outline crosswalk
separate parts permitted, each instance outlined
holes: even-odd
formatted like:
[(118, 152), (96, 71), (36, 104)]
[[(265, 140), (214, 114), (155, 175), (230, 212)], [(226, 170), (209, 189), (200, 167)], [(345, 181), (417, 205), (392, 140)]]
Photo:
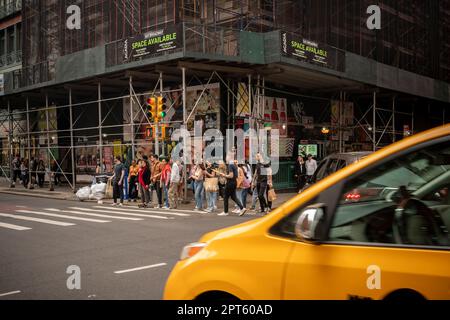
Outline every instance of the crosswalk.
[(137, 222), (147, 220), (169, 221), (179, 218), (192, 216), (187, 210), (171, 210), (169, 211), (161, 209), (142, 209), (130, 207), (111, 207), (104, 205), (95, 205), (91, 207), (70, 206), (62, 208), (31, 208), (23, 206), (18, 206), (11, 212), (4, 212), (0, 207), (0, 230), (5, 229), (17, 231), (27, 231), (39, 226), (46, 225), (61, 227), (68, 227), (77, 225), (77, 223), (84, 223), (103, 224), (118, 221)]

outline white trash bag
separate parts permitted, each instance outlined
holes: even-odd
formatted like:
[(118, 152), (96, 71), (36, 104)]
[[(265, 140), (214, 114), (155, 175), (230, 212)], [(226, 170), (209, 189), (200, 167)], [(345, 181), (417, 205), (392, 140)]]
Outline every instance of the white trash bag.
[(90, 188), (90, 194), (89, 198), (92, 199), (96, 199), (97, 201), (101, 200), (105, 198), (106, 190), (106, 183), (95, 183), (97, 184), (93, 184)]
[(84, 187), (78, 190), (76, 194), (77, 197), (79, 201), (89, 200), (89, 199), (91, 192), (91, 188), (87, 186), (88, 187)]

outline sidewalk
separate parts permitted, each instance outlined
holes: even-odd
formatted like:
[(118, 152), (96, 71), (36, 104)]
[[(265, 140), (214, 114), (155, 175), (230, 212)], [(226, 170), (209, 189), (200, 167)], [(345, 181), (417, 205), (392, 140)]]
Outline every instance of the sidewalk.
[[(33, 197), (74, 201), (79, 201), (70, 187), (66, 185), (58, 186), (55, 187), (55, 191), (49, 191), (48, 186), (41, 188), (38, 187), (34, 189), (25, 189), (23, 185), (17, 184), (15, 188), (10, 188), (8, 183), (5, 178), (0, 178), (0, 193), (5, 194), (17, 195)], [(279, 193), (277, 195), (277, 200), (272, 204), (274, 209), (296, 195), (295, 193)], [(194, 202), (192, 193), (188, 191), (188, 203), (180, 203), (179, 209), (192, 210), (194, 206)], [(139, 202), (129, 202), (125, 200), (124, 205), (136, 207)], [(218, 200), (218, 209), (222, 211), (223, 205), (223, 201)], [(113, 199), (104, 199), (102, 203), (112, 203)], [(251, 195), (248, 195), (247, 199), (247, 203), (250, 207)], [(84, 202), (89, 202), (96, 203), (96, 200), (87, 200)], [(230, 201), (231, 208), (234, 208), (234, 203)], [(156, 194), (153, 192), (153, 198), (156, 199)], [(82, 187), (80, 185), (77, 190)]]

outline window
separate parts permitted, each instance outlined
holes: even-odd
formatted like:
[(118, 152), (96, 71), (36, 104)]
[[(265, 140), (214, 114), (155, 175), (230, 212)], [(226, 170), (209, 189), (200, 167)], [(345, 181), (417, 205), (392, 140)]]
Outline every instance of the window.
[(320, 164), (317, 169), (316, 172), (316, 181), (318, 181), (324, 178), (328, 174), (326, 174), (328, 166), (327, 163), (330, 162), (326, 159), (324, 159)]
[[(335, 202), (331, 199), (337, 196), (339, 200), (335, 211), (326, 213), (333, 215), (327, 241), (335, 242), (358, 243), (388, 244), (406, 246), (411, 245), (439, 247), (450, 247), (449, 235), (450, 225), (450, 139), (445, 141), (399, 157), (378, 165), (356, 176), (350, 177), (346, 181), (340, 194), (335, 195), (336, 190), (334, 185), (323, 192), (314, 199), (304, 204), (271, 228), (270, 232), (275, 235), (292, 239), (297, 239), (295, 232), (295, 226), (302, 211), (306, 206), (321, 202)], [(321, 169), (327, 166), (323, 163)]]
[(450, 185), (450, 141), (442, 143), (406, 155), (378, 166), (346, 183), (329, 233), (329, 241), (340, 241), (399, 244), (406, 245), (449, 246), (450, 212), (450, 201), (448, 189)]

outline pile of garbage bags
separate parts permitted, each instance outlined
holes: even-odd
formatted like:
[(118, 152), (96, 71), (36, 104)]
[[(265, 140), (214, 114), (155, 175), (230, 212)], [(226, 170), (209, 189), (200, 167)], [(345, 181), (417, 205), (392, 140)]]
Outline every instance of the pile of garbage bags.
[(78, 190), (76, 194), (76, 196), (80, 201), (91, 200), (96, 200), (98, 201), (104, 199), (106, 195), (106, 191), (107, 185), (106, 183), (100, 182), (101, 183), (96, 183), (89, 186), (83, 187)]

